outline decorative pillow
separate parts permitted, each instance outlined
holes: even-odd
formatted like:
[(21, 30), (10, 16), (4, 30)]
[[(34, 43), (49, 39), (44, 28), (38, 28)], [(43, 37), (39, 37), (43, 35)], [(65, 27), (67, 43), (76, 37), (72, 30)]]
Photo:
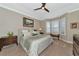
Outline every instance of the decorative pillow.
[(37, 31), (32, 31), (32, 36), (39, 35), (39, 32)]

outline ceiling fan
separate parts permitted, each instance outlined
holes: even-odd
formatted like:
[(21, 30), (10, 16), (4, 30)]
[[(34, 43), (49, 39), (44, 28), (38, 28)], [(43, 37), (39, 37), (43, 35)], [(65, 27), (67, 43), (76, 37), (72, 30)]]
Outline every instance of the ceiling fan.
[(37, 8), (33, 10), (38, 10), (42, 9), (48, 12), (50, 11), (45, 7), (46, 5), (46, 3), (42, 3), (42, 6), (38, 8)]

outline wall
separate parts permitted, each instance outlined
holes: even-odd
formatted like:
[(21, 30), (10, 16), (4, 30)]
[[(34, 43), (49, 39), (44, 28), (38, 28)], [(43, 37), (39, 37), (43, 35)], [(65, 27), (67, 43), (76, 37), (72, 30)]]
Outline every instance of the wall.
[[(18, 33), (18, 29), (23, 28), (23, 27), (22, 24), (23, 26), (23, 22), (22, 18), (24, 17), (28, 17), (14, 12), (12, 11), (6, 10), (8, 9), (0, 8), (0, 38), (2, 36), (6, 36), (7, 34), (7, 32), (14, 32), (14, 35), (17, 35)], [(35, 21), (34, 26), (34, 28), (39, 28), (40, 24), (38, 20), (33, 20)]]
[(39, 29), (41, 24), (40, 20), (34, 20), (34, 26), (35, 24), (34, 29), (40, 30)]
[[(63, 17), (62, 16), (61, 20), (63, 23), (65, 19), (65, 28), (64, 31), (65, 29), (64, 33), (65, 31), (64, 35), (61, 35), (61, 39), (64, 41), (69, 42), (67, 43), (72, 43), (73, 45), (73, 35), (75, 34), (79, 34), (79, 11), (74, 11), (76, 12), (72, 12), (67, 14)], [(75, 23), (74, 22), (78, 23), (78, 28), (74, 29), (71, 28), (71, 23)], [(61, 22), (60, 21), (60, 23), (61, 23)]]
[(46, 31), (46, 26), (45, 21), (40, 21), (40, 27), (41, 27), (43, 32), (45, 33)]
[[(75, 12), (68, 13), (61, 17), (60, 18), (60, 19), (58, 19), (59, 21), (60, 20), (60, 27), (59, 26), (60, 30), (60, 36), (62, 40), (68, 42), (69, 43), (73, 43), (73, 35), (75, 34), (79, 34), (79, 11), (75, 11)], [(76, 29), (71, 29), (71, 23), (73, 23), (76, 22), (78, 23), (78, 28)], [(66, 26), (62, 28), (62, 25)], [(63, 29), (64, 33), (63, 35), (62, 31)], [(53, 18), (52, 20), (54, 20)], [(57, 19), (54, 19), (56, 20), (57, 20)], [(64, 25), (63, 23), (64, 21)]]
[(79, 27), (76, 29), (71, 29), (71, 25), (70, 24), (75, 22), (78, 23), (79, 26), (79, 11), (74, 11), (76, 12), (68, 13), (67, 16), (67, 40), (73, 43), (73, 34), (79, 34)]

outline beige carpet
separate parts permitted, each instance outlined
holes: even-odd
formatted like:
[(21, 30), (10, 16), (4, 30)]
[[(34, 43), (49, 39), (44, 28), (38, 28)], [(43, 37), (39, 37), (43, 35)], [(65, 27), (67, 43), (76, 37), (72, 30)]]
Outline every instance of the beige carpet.
[[(72, 49), (73, 49), (71, 44), (68, 44), (64, 42), (59, 40), (55, 40), (53, 44), (52, 44), (39, 55), (42, 56), (72, 56)], [(26, 56), (27, 54), (26, 53), (21, 47), (14, 44), (12, 45), (8, 46), (10, 47), (5, 48), (4, 47), (0, 53), (0, 56)]]
[(66, 43), (60, 40), (55, 40), (53, 44), (48, 47), (45, 51), (41, 53), (41, 56), (73, 56), (73, 53), (72, 55), (73, 52), (72, 53), (73, 48), (73, 45), (71, 44)]
[(26, 54), (26, 53), (21, 47), (16, 45), (17, 44), (11, 44), (13, 45), (9, 45), (8, 47), (2, 49), (2, 51), (0, 53), (1, 56), (25, 56)]

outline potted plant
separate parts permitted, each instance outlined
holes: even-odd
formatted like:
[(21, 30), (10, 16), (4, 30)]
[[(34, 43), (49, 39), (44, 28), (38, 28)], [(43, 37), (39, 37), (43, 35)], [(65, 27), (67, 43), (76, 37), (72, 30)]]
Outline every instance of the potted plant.
[(8, 35), (8, 39), (10, 42), (13, 37), (14, 32), (13, 34), (13, 32), (8, 32), (7, 35)]
[(13, 35), (13, 32), (9, 32), (6, 34), (10, 37), (14, 36)]

